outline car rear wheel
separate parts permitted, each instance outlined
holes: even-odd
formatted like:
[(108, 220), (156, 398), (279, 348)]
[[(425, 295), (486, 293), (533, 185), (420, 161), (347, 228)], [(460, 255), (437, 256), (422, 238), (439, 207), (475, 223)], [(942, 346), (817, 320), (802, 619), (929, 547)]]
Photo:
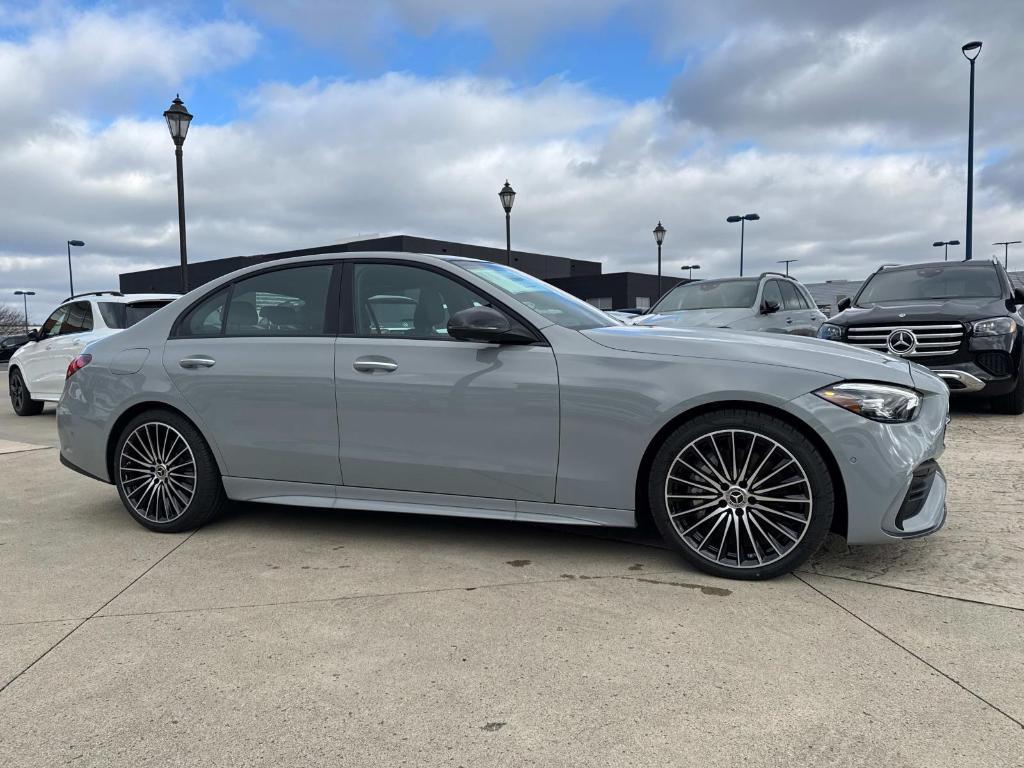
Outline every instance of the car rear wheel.
[(25, 383), (22, 374), (18, 369), (14, 369), (9, 375), (9, 394), (13, 409), (18, 416), (31, 416), (40, 414), (44, 406), (43, 401), (33, 400)]
[(217, 515), (226, 503), (220, 474), (210, 448), (192, 424), (179, 415), (164, 411), (149, 411), (139, 415), (126, 426), (118, 441), (114, 458), (114, 478), (122, 502), (136, 521), (151, 530), (163, 532), (180, 532), (201, 526)]
[(803, 434), (782, 420), (757, 411), (727, 410), (700, 415), (676, 429), (664, 442), (653, 461), (648, 489), (652, 515), (663, 537), (696, 567), (714, 575), (739, 579), (765, 579), (784, 574), (799, 566), (819, 547), (830, 529), (835, 502), (834, 489), (829, 470), (820, 452)]

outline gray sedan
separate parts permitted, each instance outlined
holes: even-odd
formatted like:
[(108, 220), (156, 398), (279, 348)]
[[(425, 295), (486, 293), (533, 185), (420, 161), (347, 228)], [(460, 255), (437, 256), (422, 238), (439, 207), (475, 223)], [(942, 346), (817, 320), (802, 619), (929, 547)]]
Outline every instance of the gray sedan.
[(922, 367), (875, 352), (813, 339), (709, 329), (669, 329), (613, 325), (604, 313), (538, 279), (503, 265), (462, 258), (380, 253), (310, 257), (257, 265), (202, 286), (116, 336), (91, 343), (70, 367), (57, 414), (63, 464), (116, 487), (131, 517), (151, 530), (173, 532), (200, 526), (218, 513), (227, 499), (345, 509), (481, 517), (590, 526), (631, 526), (650, 515), (665, 539), (695, 566), (721, 576), (752, 579), (776, 576), (801, 564), (833, 529), (853, 544), (891, 542), (932, 533), (945, 521), (945, 481), (936, 461), (942, 451), (949, 395), (944, 383)]

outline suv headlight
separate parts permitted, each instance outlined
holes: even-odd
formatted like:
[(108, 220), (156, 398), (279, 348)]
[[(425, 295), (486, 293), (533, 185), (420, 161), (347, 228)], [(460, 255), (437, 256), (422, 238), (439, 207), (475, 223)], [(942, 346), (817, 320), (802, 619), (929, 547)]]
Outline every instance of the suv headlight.
[(903, 423), (913, 419), (920, 405), (921, 397), (916, 391), (901, 386), (856, 382), (846, 382), (814, 391), (816, 395), (830, 402), (871, 420), (887, 423)]
[(828, 323), (824, 323), (819, 327), (818, 334), (818, 338), (827, 340), (842, 341), (843, 339), (843, 328), (840, 326)]
[(986, 336), (995, 335), (1012, 334), (1016, 332), (1016, 324), (1012, 318), (1008, 317), (996, 317), (982, 320), (975, 321), (972, 325), (974, 335)]

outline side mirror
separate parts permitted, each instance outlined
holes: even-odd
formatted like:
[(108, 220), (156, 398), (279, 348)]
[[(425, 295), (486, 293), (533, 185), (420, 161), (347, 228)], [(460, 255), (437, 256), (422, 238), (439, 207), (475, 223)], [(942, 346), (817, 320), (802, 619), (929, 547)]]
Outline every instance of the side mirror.
[(34, 342), (39, 340), (40, 336), (39, 335), (39, 331), (36, 329), (29, 329), (27, 336), (29, 340)]
[(1013, 298), (1011, 299), (1012, 303), (1016, 306), (1024, 305), (1024, 289), (1019, 288), (1015, 288)]
[(837, 306), (838, 311), (842, 312), (850, 308), (852, 304), (852, 300), (848, 297), (844, 297), (838, 301)]
[(533, 343), (535, 339), (518, 326), (514, 326), (505, 314), (491, 307), (478, 306), (464, 309), (452, 315), (447, 324), (447, 332), (452, 338), (463, 341), (505, 344), (520, 344)]
[(774, 313), (779, 311), (780, 307), (778, 303), (769, 300), (765, 300), (762, 304), (760, 311), (760, 313), (765, 315)]

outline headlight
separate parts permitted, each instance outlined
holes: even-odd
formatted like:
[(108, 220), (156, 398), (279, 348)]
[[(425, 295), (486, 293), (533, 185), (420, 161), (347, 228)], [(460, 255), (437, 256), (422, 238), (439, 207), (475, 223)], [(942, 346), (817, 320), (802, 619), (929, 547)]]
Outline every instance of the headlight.
[(898, 386), (868, 383), (847, 382), (817, 390), (814, 394), (830, 402), (871, 420), (888, 423), (902, 423), (913, 419), (919, 407), (921, 399), (919, 394), (913, 390)]
[(819, 327), (818, 334), (818, 338), (827, 340), (842, 341), (843, 337), (843, 328), (837, 325), (825, 323)]
[(1016, 324), (1011, 317), (996, 317), (977, 321), (972, 324), (974, 335), (981, 335), (985, 336), (992, 335), (1012, 334), (1016, 332)]

